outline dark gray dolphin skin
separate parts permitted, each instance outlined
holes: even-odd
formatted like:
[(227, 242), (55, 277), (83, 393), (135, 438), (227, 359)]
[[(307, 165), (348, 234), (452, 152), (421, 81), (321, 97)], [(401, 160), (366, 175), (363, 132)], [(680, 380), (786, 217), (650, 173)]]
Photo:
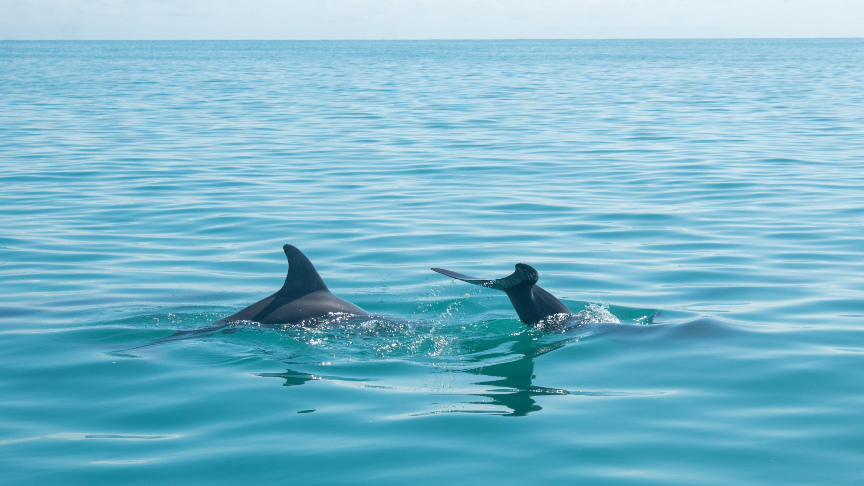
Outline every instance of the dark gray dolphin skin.
[(257, 302), (234, 314), (219, 320), (215, 324), (239, 321), (252, 321), (264, 324), (289, 324), (334, 313), (366, 316), (371, 315), (359, 307), (332, 294), (309, 259), (296, 247), (287, 244), (282, 247), (288, 259), (289, 268), (284, 284), (279, 291)]
[(556, 298), (536, 284), (539, 279), (538, 271), (527, 264), (517, 263), (513, 274), (500, 279), (482, 279), (439, 268), (432, 268), (431, 270), (461, 281), (503, 291), (509, 298), (521, 321), (526, 324), (533, 325), (552, 315), (565, 313), (570, 314), (569, 309)]
[(257, 302), (234, 314), (197, 329), (178, 331), (171, 335), (154, 341), (148, 344), (127, 349), (131, 350), (178, 340), (205, 337), (225, 328), (238, 321), (249, 321), (267, 325), (294, 324), (309, 319), (327, 316), (333, 313), (354, 316), (371, 316), (368, 312), (353, 304), (337, 297), (331, 293), (309, 259), (296, 247), (287, 244), (282, 247), (290, 264), (284, 284), (279, 291)]

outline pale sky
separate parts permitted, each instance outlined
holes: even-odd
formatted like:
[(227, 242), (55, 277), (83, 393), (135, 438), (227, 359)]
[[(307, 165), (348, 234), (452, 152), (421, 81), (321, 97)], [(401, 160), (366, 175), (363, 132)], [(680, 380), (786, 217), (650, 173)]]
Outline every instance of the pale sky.
[(695, 38), (776, 37), (864, 37), (864, 0), (244, 0), (0, 0), (0, 39), (488, 39)]

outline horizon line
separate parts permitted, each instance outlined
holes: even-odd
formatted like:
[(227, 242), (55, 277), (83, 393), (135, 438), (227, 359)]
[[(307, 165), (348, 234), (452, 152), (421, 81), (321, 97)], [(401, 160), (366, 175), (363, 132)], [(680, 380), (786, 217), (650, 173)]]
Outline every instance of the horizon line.
[(284, 39), (256, 39), (252, 38), (226, 39), (205, 38), (197, 39), (181, 39), (165, 38), (143, 39), (102, 39), (98, 38), (90, 39), (0, 39), (0, 42), (163, 42), (167, 41), (174, 42), (295, 42), (383, 42), (387, 41), (408, 42), (441, 41), (623, 41), (646, 40), (847, 40), (864, 39), (864, 36), (840, 36), (836, 37), (631, 37), (595, 37), (573, 38), (382, 38), (378, 39), (356, 38)]

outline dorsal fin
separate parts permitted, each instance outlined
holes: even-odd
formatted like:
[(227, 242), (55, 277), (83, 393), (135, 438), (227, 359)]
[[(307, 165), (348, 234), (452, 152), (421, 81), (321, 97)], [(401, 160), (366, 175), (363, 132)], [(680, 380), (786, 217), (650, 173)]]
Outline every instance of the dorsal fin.
[(309, 259), (298, 249), (291, 245), (287, 244), (282, 247), (289, 262), (289, 267), (283, 287), (279, 292), (311, 292), (319, 290), (328, 290), (326, 285)]
[(275, 310), (288, 303), (316, 291), (323, 290), (330, 292), (326, 285), (309, 259), (298, 249), (286, 243), (283, 248), (289, 263), (289, 267), (283, 287), (274, 295), (274, 299), (250, 320), (261, 322)]

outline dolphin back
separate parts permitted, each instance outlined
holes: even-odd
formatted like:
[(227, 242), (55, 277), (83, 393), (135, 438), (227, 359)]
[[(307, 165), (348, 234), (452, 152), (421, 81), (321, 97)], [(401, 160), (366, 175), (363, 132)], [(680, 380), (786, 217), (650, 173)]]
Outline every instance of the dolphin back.
[(330, 293), (328, 288), (309, 259), (298, 249), (292, 245), (287, 244), (283, 246), (283, 250), (288, 260), (289, 269), (282, 287), (274, 296), (272, 301), (249, 320), (261, 322), (280, 307), (307, 295), (320, 290)]
[(534, 268), (527, 264), (517, 263), (513, 274), (499, 279), (482, 279), (439, 268), (432, 268), (431, 270), (461, 281), (502, 291), (508, 296), (521, 321), (530, 325), (535, 324), (552, 315), (570, 312), (568, 308), (556, 298), (540, 287), (536, 285), (539, 279), (539, 274)]

